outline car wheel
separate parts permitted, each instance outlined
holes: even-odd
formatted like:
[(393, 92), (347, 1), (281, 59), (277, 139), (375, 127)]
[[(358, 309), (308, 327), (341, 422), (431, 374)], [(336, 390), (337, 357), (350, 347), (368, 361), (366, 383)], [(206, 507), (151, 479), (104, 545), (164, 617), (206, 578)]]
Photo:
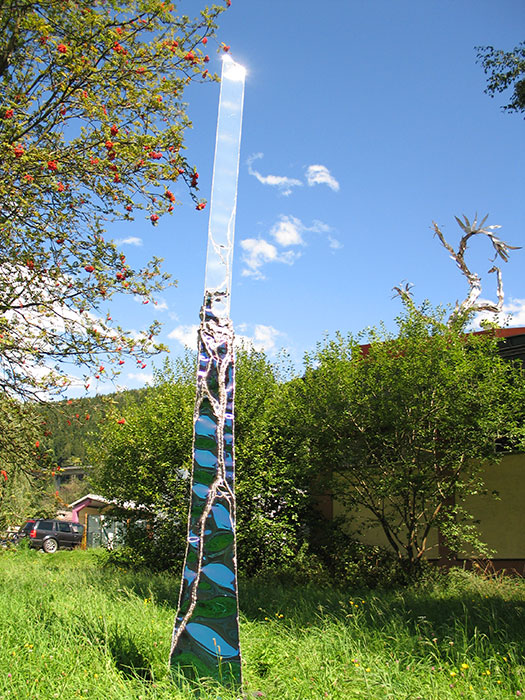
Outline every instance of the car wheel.
[(50, 539), (45, 540), (43, 544), (43, 548), (46, 553), (52, 553), (56, 552), (58, 548), (58, 544), (57, 540), (53, 538), (48, 538)]

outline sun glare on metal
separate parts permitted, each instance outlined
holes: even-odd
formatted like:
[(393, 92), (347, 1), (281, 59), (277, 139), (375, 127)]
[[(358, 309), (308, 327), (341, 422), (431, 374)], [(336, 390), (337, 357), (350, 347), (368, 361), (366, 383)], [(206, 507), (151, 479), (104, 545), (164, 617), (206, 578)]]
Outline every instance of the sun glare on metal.
[(225, 54), (222, 59), (224, 63), (223, 70), (223, 78), (234, 81), (245, 81), (246, 71), (245, 67), (240, 64), (235, 62), (228, 54)]

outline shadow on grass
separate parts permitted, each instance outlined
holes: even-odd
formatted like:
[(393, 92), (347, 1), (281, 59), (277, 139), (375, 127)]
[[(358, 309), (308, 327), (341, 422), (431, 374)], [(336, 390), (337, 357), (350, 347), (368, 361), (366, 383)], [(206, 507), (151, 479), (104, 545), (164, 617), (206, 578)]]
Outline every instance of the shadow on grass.
[[(241, 614), (249, 621), (282, 620), (284, 624), (298, 628), (322, 627), (329, 621), (337, 621), (354, 629), (357, 620), (364, 635), (372, 635), (387, 628), (393, 628), (412, 638), (440, 639), (489, 640), (493, 649), (505, 656), (510, 645), (519, 655), (525, 655), (525, 583), (505, 580), (486, 580), (469, 572), (457, 571), (450, 575), (421, 586), (382, 590), (346, 590), (325, 586), (288, 584), (281, 579), (240, 579), (239, 590)], [(179, 578), (171, 573), (153, 575), (140, 572), (120, 572), (115, 572), (119, 583), (141, 598), (153, 597), (156, 603), (176, 611), (179, 595)], [(112, 653), (119, 667), (146, 668), (138, 650), (132, 648), (132, 641), (117, 633), (112, 643)], [(350, 605), (350, 600), (359, 603), (358, 610)]]
[(138, 678), (144, 681), (153, 681), (154, 676), (150, 660), (136, 644), (136, 635), (116, 622), (107, 627), (100, 621), (95, 622), (82, 614), (78, 614), (73, 623), (78, 634), (86, 638), (92, 646), (99, 648), (101, 653), (110, 655), (118, 671), (125, 677), (130, 679)]
[(277, 582), (249, 580), (240, 584), (240, 605), (242, 614), (252, 622), (282, 618), (285, 623), (298, 628), (321, 626), (331, 619), (354, 627), (358, 623), (363, 632), (372, 634), (389, 626), (406, 631), (407, 635), (416, 638), (426, 637), (452, 640), (460, 635), (466, 639), (489, 638), (492, 646), (505, 654), (510, 644), (519, 654), (525, 654), (525, 583), (514, 589), (512, 582), (486, 582), (468, 574), (463, 582), (444, 583), (440, 585), (390, 590), (347, 591), (303, 586), (293, 587)]
[(138, 677), (145, 681), (153, 681), (153, 676), (151, 667), (147, 658), (136, 645), (132, 635), (127, 630), (119, 628), (116, 624), (112, 629), (108, 630), (107, 643), (108, 649), (114, 661), (116, 667), (122, 675), (128, 678), (133, 678)]

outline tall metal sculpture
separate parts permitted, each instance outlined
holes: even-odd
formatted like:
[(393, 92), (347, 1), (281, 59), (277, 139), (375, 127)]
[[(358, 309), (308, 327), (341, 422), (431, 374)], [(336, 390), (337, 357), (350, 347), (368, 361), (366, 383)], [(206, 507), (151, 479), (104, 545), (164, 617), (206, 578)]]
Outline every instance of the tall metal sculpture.
[(233, 416), (235, 380), (234, 376), (233, 327), (229, 317), (231, 280), (245, 69), (226, 55), (223, 62), (210, 212), (204, 300), (199, 331), (197, 388), (194, 418), (193, 467), (187, 545), (178, 609), (173, 633), (170, 661), (173, 671), (178, 670), (189, 678), (212, 677), (227, 685), (241, 685), (235, 526), (234, 464), (234, 433)]

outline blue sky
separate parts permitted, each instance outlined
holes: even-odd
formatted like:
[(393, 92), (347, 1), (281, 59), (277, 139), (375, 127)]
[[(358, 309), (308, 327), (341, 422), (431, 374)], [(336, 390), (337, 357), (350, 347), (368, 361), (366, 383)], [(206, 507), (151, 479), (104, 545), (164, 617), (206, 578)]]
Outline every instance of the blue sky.
[[(453, 215), (489, 215), (489, 224), (501, 224), (501, 237), (513, 245), (525, 245), (523, 154), (525, 126), (522, 116), (502, 113), (500, 100), (484, 95), (485, 78), (474, 47), (489, 44), (509, 51), (523, 39), (525, 6), (522, 0), (328, 0), (233, 0), (230, 9), (222, 15), (218, 39), (231, 46), (231, 56), (247, 68), (239, 182), (231, 312), (236, 331), (271, 353), (286, 347), (295, 363), (327, 333), (357, 331), (383, 321), (391, 328), (401, 306), (391, 289), (402, 281), (412, 282), (415, 299), (447, 304), (466, 297), (467, 284), (430, 229), (436, 220), (451, 244), (457, 244), (460, 234)], [(165, 323), (161, 337), (176, 355), (194, 338), (203, 293), (208, 211), (198, 212), (181, 190), (184, 205), (154, 228), (142, 220), (110, 232), (123, 243), (129, 261), (138, 264), (153, 254), (162, 256), (179, 285), (164, 292), (156, 308), (125, 300), (112, 309), (112, 316), (137, 329), (155, 316)], [(189, 159), (198, 166), (201, 197), (210, 197), (219, 85), (201, 85), (188, 92), (189, 113), (194, 126), (187, 140)], [(511, 325), (525, 325), (524, 250), (517, 250), (502, 270), (507, 310), (515, 310)], [(489, 245), (481, 240), (473, 243), (467, 262), (482, 276), (484, 298), (496, 299), (495, 276), (485, 274), (491, 266)], [(151, 366), (142, 373), (124, 368), (120, 384), (133, 388), (147, 381)], [(208, 44), (214, 70), (220, 71), (220, 61)]]

